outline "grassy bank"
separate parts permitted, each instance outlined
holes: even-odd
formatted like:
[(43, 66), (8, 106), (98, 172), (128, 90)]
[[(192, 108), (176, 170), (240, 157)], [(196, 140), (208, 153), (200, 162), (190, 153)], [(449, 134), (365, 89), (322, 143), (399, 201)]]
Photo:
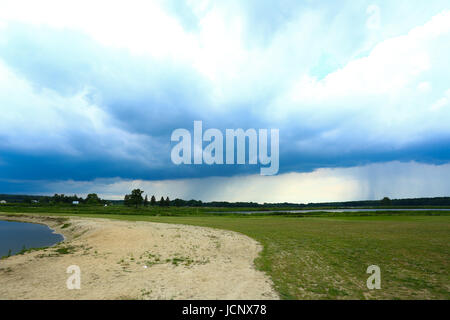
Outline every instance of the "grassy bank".
[[(195, 212), (185, 216), (164, 216), (146, 215), (142, 214), (111, 214), (77, 213), (76, 216), (84, 216), (128, 220), (186, 224), (211, 227), (241, 232), (257, 240), (264, 246), (264, 250), (256, 262), (257, 267), (270, 275), (277, 290), (283, 299), (362, 299), (366, 298), (385, 299), (450, 299), (449, 289), (450, 283), (449, 271), (450, 251), (450, 216), (441, 212), (441, 216), (417, 215), (417, 212), (391, 215), (379, 213), (368, 216), (349, 215), (336, 217), (242, 216), (196, 216)], [(365, 271), (372, 263), (381, 267), (382, 290), (367, 290), (366, 281), (369, 275)], [(51, 215), (66, 215), (67, 213), (53, 213)]]
[[(121, 205), (112, 205), (108, 206), (96, 205), (52, 205), (11, 203), (0, 205), (0, 212), (23, 213), (34, 213), (57, 214), (71, 215), (88, 214), (133, 215), (146, 216), (232, 216), (246, 216), (243, 212), (250, 211), (252, 216), (269, 216), (310, 217), (332, 217), (393, 215), (420, 216), (450, 215), (450, 208), (445, 211), (431, 209), (446, 209), (437, 207), (421, 208), (429, 211), (411, 211), (405, 208), (400, 211), (394, 211), (387, 208), (382, 211), (374, 212), (363, 211), (355, 212), (329, 212), (323, 211), (333, 209), (331, 208), (319, 208), (305, 209), (305, 212), (297, 208), (261, 208), (257, 209), (253, 208), (237, 207), (233, 208), (207, 207), (181, 207), (141, 206), (138, 208)], [(298, 212), (286, 212), (290, 210), (295, 210)], [(267, 212), (272, 210), (278, 212)]]

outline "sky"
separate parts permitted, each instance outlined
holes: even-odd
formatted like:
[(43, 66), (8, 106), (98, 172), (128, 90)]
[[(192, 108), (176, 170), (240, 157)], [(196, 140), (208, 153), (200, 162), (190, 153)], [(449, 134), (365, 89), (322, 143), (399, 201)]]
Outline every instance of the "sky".
[[(0, 193), (31, 194), (61, 193), (83, 195), (94, 191), (107, 199), (120, 199), (133, 188), (140, 188), (150, 195), (207, 201), (310, 202), (450, 195), (450, 4), (448, 0), (346, 1), (273, 1), (263, 0), (191, 1), (110, 1), (0, 0)], [(258, 165), (175, 165), (171, 160), (171, 133), (178, 128), (193, 129), (194, 120), (201, 120), (205, 129), (279, 129), (279, 175), (261, 177)]]

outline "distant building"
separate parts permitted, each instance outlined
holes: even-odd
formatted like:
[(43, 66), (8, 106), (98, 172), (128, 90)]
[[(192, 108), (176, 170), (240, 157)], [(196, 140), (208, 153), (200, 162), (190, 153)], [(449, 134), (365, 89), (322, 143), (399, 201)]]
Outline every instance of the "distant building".
[(79, 201), (73, 201), (72, 204), (74, 205), (78, 205), (79, 203)]
[(5, 204), (8, 203), (4, 200), (0, 200), (0, 204)]
[(36, 200), (32, 200), (31, 202), (34, 203), (38, 203), (40, 201)]

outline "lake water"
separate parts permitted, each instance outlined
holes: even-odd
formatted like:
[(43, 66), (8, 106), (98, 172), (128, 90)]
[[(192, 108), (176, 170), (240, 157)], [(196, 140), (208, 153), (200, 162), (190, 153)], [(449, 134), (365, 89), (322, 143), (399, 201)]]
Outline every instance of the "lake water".
[(18, 222), (6, 221), (0, 220), (0, 257), (7, 255), (11, 248), (11, 254), (15, 254), (21, 251), (25, 245), (26, 249), (32, 248), (37, 248), (51, 246), (63, 240), (64, 239), (62, 235), (54, 233), (48, 226), (39, 224)]
[[(366, 212), (389, 211), (446, 211), (450, 212), (450, 208), (448, 209), (429, 209), (425, 208), (403, 209), (360, 209), (354, 208), (352, 209), (331, 209), (309, 210), (281, 210), (259, 211), (230, 211), (229, 213), (249, 214), (258, 213), (275, 213), (280, 212), (299, 213), (303, 213), (324, 212), (334, 212), (338, 213), (351, 212)], [(222, 212), (209, 212), (212, 213), (224, 213)]]

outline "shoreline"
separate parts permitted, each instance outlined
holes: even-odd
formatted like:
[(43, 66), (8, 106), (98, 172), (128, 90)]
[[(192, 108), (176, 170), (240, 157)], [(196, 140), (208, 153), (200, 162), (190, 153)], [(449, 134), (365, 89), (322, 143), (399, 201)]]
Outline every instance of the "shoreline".
[[(0, 219), (44, 224), (56, 232), (63, 235), (64, 240), (51, 247), (12, 256), (0, 261), (0, 299), (279, 299), (270, 279), (266, 274), (255, 269), (254, 260), (259, 254), (262, 248), (257, 241), (236, 232), (200, 227), (138, 221), (134, 222), (94, 218), (75, 218), (21, 215), (0, 215)], [(81, 270), (81, 290), (68, 290), (65, 285), (69, 276), (65, 270), (71, 265), (79, 265)], [(69, 227), (61, 228), (68, 223)]]

